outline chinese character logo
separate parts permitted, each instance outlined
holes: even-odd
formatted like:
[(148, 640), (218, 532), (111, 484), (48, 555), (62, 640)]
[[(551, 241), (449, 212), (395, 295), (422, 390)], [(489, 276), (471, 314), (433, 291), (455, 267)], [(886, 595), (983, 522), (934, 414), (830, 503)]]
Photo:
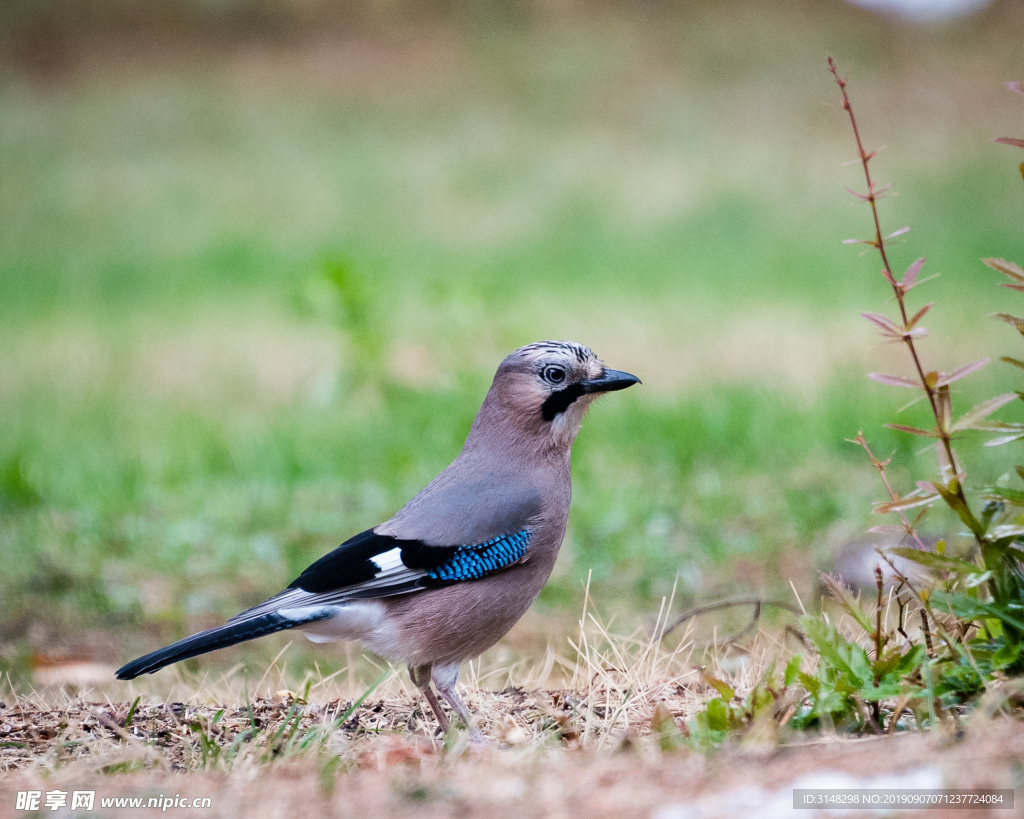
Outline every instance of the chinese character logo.
[(92, 811), (94, 809), (95, 791), (73, 791), (70, 808), (73, 810), (79, 809)]
[(32, 791), (21, 791), (17, 792), (16, 803), (16, 810), (35, 811), (39, 809), (42, 792), (37, 790)]

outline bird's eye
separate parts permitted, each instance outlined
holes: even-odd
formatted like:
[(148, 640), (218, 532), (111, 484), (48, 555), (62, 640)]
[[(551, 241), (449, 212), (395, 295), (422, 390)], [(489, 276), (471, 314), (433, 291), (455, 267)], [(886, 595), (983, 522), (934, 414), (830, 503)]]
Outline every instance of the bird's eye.
[(561, 368), (553, 366), (549, 366), (544, 368), (542, 375), (544, 379), (551, 383), (556, 384), (562, 383), (566, 377), (566, 372)]

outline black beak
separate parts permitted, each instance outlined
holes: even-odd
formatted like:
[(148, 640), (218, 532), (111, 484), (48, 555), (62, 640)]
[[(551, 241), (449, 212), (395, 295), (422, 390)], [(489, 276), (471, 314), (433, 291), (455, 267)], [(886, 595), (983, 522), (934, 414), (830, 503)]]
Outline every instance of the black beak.
[(642, 383), (639, 378), (626, 372), (609, 369), (605, 369), (601, 377), (580, 383), (585, 393), (597, 393), (623, 390), (635, 384)]

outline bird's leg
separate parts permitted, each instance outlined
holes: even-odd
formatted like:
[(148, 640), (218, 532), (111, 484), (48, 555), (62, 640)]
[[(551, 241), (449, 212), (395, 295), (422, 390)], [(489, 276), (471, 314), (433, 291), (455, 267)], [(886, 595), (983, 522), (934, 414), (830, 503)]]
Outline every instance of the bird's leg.
[(471, 717), (469, 711), (458, 696), (456, 690), (456, 686), (459, 670), (458, 664), (450, 664), (443, 666), (437, 666), (432, 669), (431, 677), (438, 690), (454, 709), (467, 728), (471, 725)]
[(411, 679), (427, 700), (437, 719), (443, 734), (448, 734), (450, 727), (450, 723), (448, 717), (443, 711), (439, 701), (430, 687), (431, 677), (431, 664), (419, 666), (409, 666), (408, 670)]
[(459, 670), (459, 666), (456, 662), (448, 665), (434, 667), (432, 671), (432, 677), (434, 684), (443, 697), (447, 700), (464, 724), (469, 729), (471, 740), (475, 743), (479, 744), (487, 742), (481, 731), (472, 722), (471, 714), (457, 693), (456, 686)]

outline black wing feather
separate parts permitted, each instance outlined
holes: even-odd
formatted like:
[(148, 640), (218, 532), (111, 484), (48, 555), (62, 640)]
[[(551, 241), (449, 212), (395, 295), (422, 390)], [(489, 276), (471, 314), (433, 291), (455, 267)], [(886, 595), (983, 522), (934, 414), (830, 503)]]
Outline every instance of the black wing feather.
[(323, 593), (335, 591), (371, 580), (382, 570), (372, 559), (396, 548), (400, 548), (402, 561), (408, 568), (428, 571), (446, 563), (458, 548), (429, 546), (418, 540), (400, 540), (390, 536), (376, 534), (371, 528), (351, 538), (307, 567), (288, 587), (314, 593)]
[[(142, 674), (153, 673), (167, 665), (279, 631), (295, 627), (301, 623), (274, 613), (269, 613), (240, 623), (229, 624), (200, 632), (137, 659), (121, 667), (116, 673), (117, 680), (131, 680)], [(305, 622), (325, 618), (328, 613), (308, 618)]]

